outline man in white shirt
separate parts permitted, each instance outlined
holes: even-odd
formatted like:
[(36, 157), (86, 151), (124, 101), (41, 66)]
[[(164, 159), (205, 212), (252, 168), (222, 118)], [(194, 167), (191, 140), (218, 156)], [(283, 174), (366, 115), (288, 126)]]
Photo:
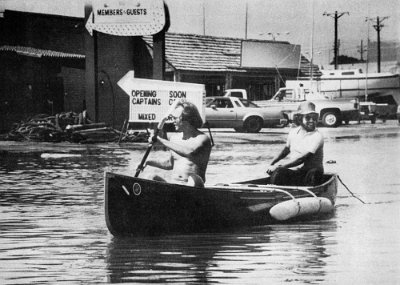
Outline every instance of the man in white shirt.
[[(323, 151), (324, 139), (322, 135), (316, 128), (318, 120), (318, 114), (315, 110), (315, 106), (312, 102), (305, 101), (300, 104), (298, 110), (300, 116), (300, 126), (290, 130), (286, 144), (284, 148), (273, 160), (267, 170), (267, 174), (271, 175), (271, 183), (279, 185), (297, 185), (312, 186), (320, 184), (324, 170), (323, 165)], [(282, 160), (290, 155), (289, 159)], [(298, 168), (292, 169), (294, 167)]]

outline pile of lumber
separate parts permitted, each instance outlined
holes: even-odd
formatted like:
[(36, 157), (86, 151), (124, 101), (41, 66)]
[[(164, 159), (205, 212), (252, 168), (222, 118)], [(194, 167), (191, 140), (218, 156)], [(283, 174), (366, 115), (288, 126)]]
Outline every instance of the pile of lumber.
[(15, 123), (13, 127), (10, 131), (5, 138), (6, 140), (21, 141), (27, 140), (34, 141), (43, 141), (56, 142), (61, 141), (66, 139), (63, 131), (61, 126), (65, 126), (69, 124), (74, 123), (77, 116), (78, 115), (72, 112), (65, 113), (59, 114), (55, 116), (50, 116), (46, 114), (39, 114), (32, 117), (24, 120), (19, 123)]
[(72, 112), (66, 112), (51, 116), (44, 114), (39, 114), (15, 124), (12, 129), (4, 138), (5, 140), (20, 141), (54, 142), (67, 141), (77, 143), (92, 143), (111, 142), (118, 141), (120, 136), (120, 132), (108, 126), (104, 123), (96, 123), (80, 124), (79, 114)]
[(110, 127), (107, 127), (105, 123), (91, 123), (93, 124), (77, 125), (70, 125), (66, 127), (66, 132), (68, 135), (69, 141), (77, 143), (90, 143), (111, 142), (117, 142), (120, 135), (120, 132)]
[(11, 131), (4, 137), (5, 140), (20, 141), (55, 142), (60, 142), (65, 141), (84, 144), (91, 143), (116, 142), (148, 142), (149, 132), (144, 131), (142, 132), (127, 130), (122, 132), (107, 126), (104, 122), (96, 123), (86, 123), (89, 121), (82, 121), (82, 114), (71, 112), (65, 112), (51, 116), (44, 114), (39, 114), (15, 124)]

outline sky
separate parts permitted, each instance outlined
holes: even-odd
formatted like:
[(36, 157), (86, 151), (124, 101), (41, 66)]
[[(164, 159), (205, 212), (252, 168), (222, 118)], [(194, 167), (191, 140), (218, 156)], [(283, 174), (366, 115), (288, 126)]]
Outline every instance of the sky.
[[(343, 14), (338, 20), (338, 37), (340, 41), (340, 53), (359, 58), (361, 42), (365, 45), (368, 37), (371, 41), (376, 41), (377, 33), (373, 27), (378, 17), (381, 19), (389, 17), (382, 22), (381, 41), (397, 41), (400, 45), (400, 0), (394, 0), (165, 0), (170, 10), (171, 20), (170, 32), (253, 39), (276, 40), (288, 41), (294, 44), (300, 44), (302, 53), (310, 58), (312, 53), (315, 64), (321, 64), (325, 63), (333, 56), (334, 34), (334, 13)], [(34, 12), (80, 17), (84, 17), (84, 0), (0, 0), (0, 11), (7, 7)], [(331, 15), (325, 16), (324, 11)]]
[[(325, 62), (333, 56), (334, 34), (335, 21), (333, 15), (336, 10), (339, 15), (348, 11), (338, 19), (338, 37), (340, 41), (340, 53), (359, 58), (360, 54), (356, 51), (361, 45), (361, 39), (366, 44), (368, 38), (372, 41), (376, 41), (377, 33), (373, 27), (376, 17), (390, 17), (381, 22), (384, 26), (381, 30), (381, 41), (396, 41), (400, 43), (400, 0), (394, 0), (261, 0), (217, 0), (190, 1), (186, 0), (167, 0), (171, 16), (171, 26), (170, 31), (184, 33), (191, 33), (242, 38), (246, 37), (246, 25), (247, 27), (247, 39), (254, 39), (281, 40), (301, 45), (303, 54), (310, 58), (312, 48), (315, 61)], [(324, 11), (332, 15), (324, 16)], [(374, 19), (366, 22), (366, 18)], [(246, 19), (246, 5), (247, 7), (247, 22)]]

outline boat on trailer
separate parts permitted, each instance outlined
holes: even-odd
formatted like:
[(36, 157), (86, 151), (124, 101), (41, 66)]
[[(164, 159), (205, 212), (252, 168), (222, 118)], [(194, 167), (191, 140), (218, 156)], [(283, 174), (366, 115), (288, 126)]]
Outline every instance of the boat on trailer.
[(221, 230), (231, 228), (259, 226), (302, 219), (317, 218), (333, 212), (337, 191), (337, 174), (325, 174), (322, 183), (317, 186), (281, 186), (270, 184), (269, 177), (230, 184), (220, 183), (203, 187), (188, 186), (144, 179), (105, 171), (105, 216), (108, 229), (115, 236), (155, 235), (169, 233), (195, 233)]
[[(390, 105), (400, 105), (400, 74), (387, 72), (381, 73), (363, 73), (361, 69), (351, 69), (347, 70), (321, 70), (322, 74), (320, 77), (308, 78), (299, 78), (296, 80), (286, 80), (286, 87), (291, 88), (298, 88), (300, 83), (303, 84), (304, 88), (318, 92), (327, 98), (332, 99), (352, 99), (357, 98), (361, 101), (368, 100), (378, 103), (386, 103)], [(368, 95), (366, 99), (366, 94)]]

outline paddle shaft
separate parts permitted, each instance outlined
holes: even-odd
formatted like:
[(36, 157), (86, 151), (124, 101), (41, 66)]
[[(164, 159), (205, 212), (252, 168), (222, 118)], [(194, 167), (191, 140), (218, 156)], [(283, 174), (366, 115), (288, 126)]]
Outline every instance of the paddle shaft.
[[(150, 142), (145, 154), (135, 173), (135, 177), (139, 177), (138, 176), (143, 169), (144, 163), (145, 163), (150, 152), (154, 143), (156, 142), (156, 139), (160, 130), (163, 128), (165, 122), (164, 119), (160, 121), (154, 133), (152, 141)], [(176, 107), (179, 102), (179, 100), (175, 100), (173, 104), (170, 107), (166, 114), (166, 116), (170, 115), (171, 113)]]
[[(150, 152), (155, 141), (151, 141), (148, 146), (144, 156), (141, 161), (137, 169), (134, 177), (138, 177), (138, 176), (143, 169), (144, 163), (145, 163)], [(153, 138), (156, 138), (158, 134), (160, 129), (158, 128), (156, 128), (156, 130), (154, 132)]]

